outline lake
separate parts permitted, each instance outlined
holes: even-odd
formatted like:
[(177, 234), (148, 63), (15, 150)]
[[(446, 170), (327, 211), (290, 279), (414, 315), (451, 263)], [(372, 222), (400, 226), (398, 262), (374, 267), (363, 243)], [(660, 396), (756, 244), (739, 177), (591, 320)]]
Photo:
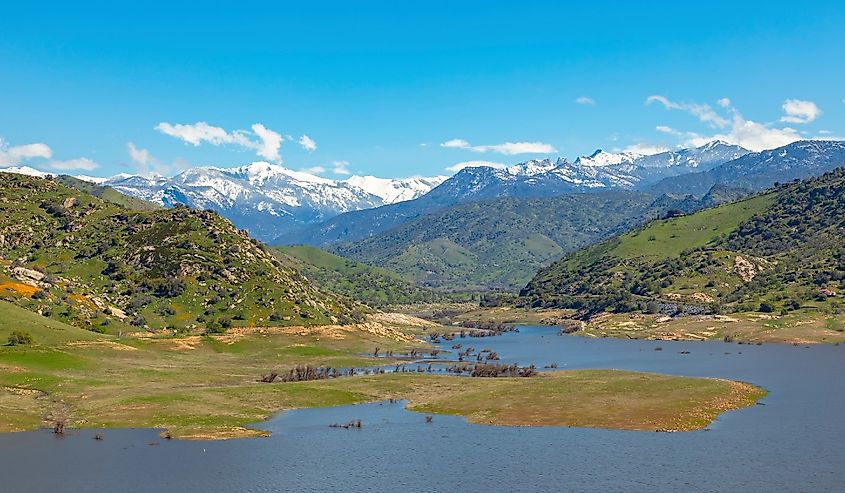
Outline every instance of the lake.
[[(461, 341), (478, 349), (491, 348), (507, 363), (543, 366), (556, 362), (561, 368), (611, 368), (745, 380), (770, 390), (762, 404), (723, 415), (707, 430), (683, 433), (660, 433), (572, 428), (537, 428), (472, 425), (457, 417), (437, 416), (427, 424), (423, 415), (406, 411), (401, 403), (382, 403), (285, 412), (258, 426), (273, 433), (268, 438), (213, 442), (162, 441), (155, 430), (72, 430), (61, 438), (46, 430), (0, 435), (0, 491), (118, 491), (125, 492), (158, 491), (404, 491), (845, 491), (842, 468), (845, 457), (845, 346), (740, 345), (717, 342), (636, 341), (559, 336), (549, 327), (522, 327), (519, 333)], [(327, 424), (362, 419), (363, 429), (330, 429)], [(97, 431), (105, 437), (100, 441), (91, 439)]]

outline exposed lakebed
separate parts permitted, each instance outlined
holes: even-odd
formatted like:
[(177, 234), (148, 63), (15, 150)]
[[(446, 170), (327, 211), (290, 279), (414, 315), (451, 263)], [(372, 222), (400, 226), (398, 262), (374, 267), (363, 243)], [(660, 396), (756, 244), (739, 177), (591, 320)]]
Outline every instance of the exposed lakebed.
[[(706, 432), (662, 433), (551, 427), (533, 428), (472, 425), (457, 417), (437, 416), (428, 424), (423, 415), (404, 410), (402, 403), (384, 403), (284, 412), (259, 426), (273, 433), (269, 438), (212, 442), (163, 441), (154, 430), (101, 430), (104, 440), (92, 440), (96, 430), (73, 430), (62, 438), (43, 431), (0, 435), (2, 489), (12, 491), (345, 491), (415, 489), (421, 491), (643, 491), (841, 491), (845, 485), (840, 471), (845, 455), (845, 428), (841, 425), (845, 403), (845, 346), (740, 345), (710, 342), (635, 341), (558, 336), (549, 327), (522, 327), (519, 333), (510, 333), (474, 344), (496, 351), (503, 362), (542, 367), (556, 362), (560, 369), (611, 368), (694, 376), (706, 376), (747, 381), (766, 388), (770, 394), (759, 405), (722, 415)], [(328, 428), (329, 423), (344, 423), (354, 419), (363, 420), (363, 429)]]

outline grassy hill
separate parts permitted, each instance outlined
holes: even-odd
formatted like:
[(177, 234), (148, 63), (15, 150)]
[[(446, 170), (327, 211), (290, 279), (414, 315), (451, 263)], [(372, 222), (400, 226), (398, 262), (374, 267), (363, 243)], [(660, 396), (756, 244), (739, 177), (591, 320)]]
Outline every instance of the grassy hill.
[(202, 329), (219, 330), (238, 325), (305, 325), (348, 321), (358, 316), (354, 304), (319, 289), (289, 266), (281, 263), (269, 249), (213, 212), (180, 208), (136, 211), (50, 180), (9, 174), (0, 181), (0, 297), (69, 325), (105, 332), (144, 328)]
[(381, 308), (389, 305), (423, 303), (442, 301), (443, 295), (417, 286), (403, 279), (399, 275), (383, 268), (373, 267), (363, 263), (338, 256), (315, 247), (302, 245), (304, 246), (275, 247), (281, 254), (280, 259), (292, 259), (294, 267), (318, 285), (329, 287), (332, 291), (373, 307)]
[(61, 175), (54, 177), (55, 181), (63, 185), (100, 198), (107, 202), (122, 206), (128, 209), (141, 211), (161, 209), (161, 207), (156, 204), (138, 198), (125, 195), (111, 187), (94, 184), (68, 175)]
[(656, 204), (653, 196), (632, 192), (609, 192), (593, 194), (578, 194), (549, 198), (507, 198), (461, 205), (427, 215), (397, 227), (380, 236), (331, 247), (335, 253), (373, 265), (383, 266), (420, 285), (441, 290), (475, 290), (498, 289), (515, 290), (527, 283), (538, 269), (561, 257), (564, 253), (635, 226), (666, 211), (680, 201), (665, 197)]
[(799, 308), (838, 312), (845, 276), (845, 245), (841, 240), (845, 232), (845, 170), (839, 169), (820, 177), (788, 184), (750, 198), (686, 216), (651, 222), (647, 226), (575, 252), (540, 272), (521, 292), (521, 303), (536, 306), (580, 308), (587, 314), (605, 310), (620, 312), (635, 310), (669, 313), (716, 313), (726, 311), (788, 312)]
[(10, 334), (14, 331), (23, 331), (31, 335), (35, 344), (52, 345), (71, 341), (92, 340), (104, 337), (93, 332), (75, 327), (37, 314), (5, 301), (0, 301), (0, 344), (5, 344)]

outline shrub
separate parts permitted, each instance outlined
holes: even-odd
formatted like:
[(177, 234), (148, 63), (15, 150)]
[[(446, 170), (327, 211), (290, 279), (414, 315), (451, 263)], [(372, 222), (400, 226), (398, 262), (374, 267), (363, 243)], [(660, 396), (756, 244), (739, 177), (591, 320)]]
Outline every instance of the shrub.
[(32, 337), (29, 333), (25, 331), (15, 330), (8, 336), (8, 343), (10, 346), (25, 345), (31, 345), (34, 341)]
[(220, 334), (225, 333), (226, 329), (222, 327), (219, 323), (211, 321), (207, 323), (205, 333), (208, 334)]
[(156, 286), (155, 291), (156, 296), (172, 297), (176, 297), (184, 293), (187, 287), (186, 283), (181, 279), (174, 276), (171, 276), (164, 280), (163, 280)]
[(87, 330), (97, 333), (104, 334), (107, 332), (106, 326), (103, 322), (103, 324), (97, 325), (92, 325), (88, 327), (87, 326)]

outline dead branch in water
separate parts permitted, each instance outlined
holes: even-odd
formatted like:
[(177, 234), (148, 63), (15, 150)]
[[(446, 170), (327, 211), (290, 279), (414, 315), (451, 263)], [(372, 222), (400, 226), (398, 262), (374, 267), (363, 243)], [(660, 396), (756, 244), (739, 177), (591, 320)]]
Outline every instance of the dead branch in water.
[(471, 377), (487, 378), (504, 377), (532, 377), (538, 374), (534, 365), (526, 367), (521, 367), (516, 364), (506, 365), (508, 364), (495, 364), (487, 363), (481, 364), (477, 363), (473, 364), (454, 365), (448, 368), (446, 372), (462, 375), (467, 375)]
[(346, 424), (340, 425), (342, 424), (333, 423), (328, 426), (331, 428), (341, 428), (345, 429), (356, 428), (360, 429), (363, 425), (361, 420), (360, 419), (356, 420), (352, 420)]

